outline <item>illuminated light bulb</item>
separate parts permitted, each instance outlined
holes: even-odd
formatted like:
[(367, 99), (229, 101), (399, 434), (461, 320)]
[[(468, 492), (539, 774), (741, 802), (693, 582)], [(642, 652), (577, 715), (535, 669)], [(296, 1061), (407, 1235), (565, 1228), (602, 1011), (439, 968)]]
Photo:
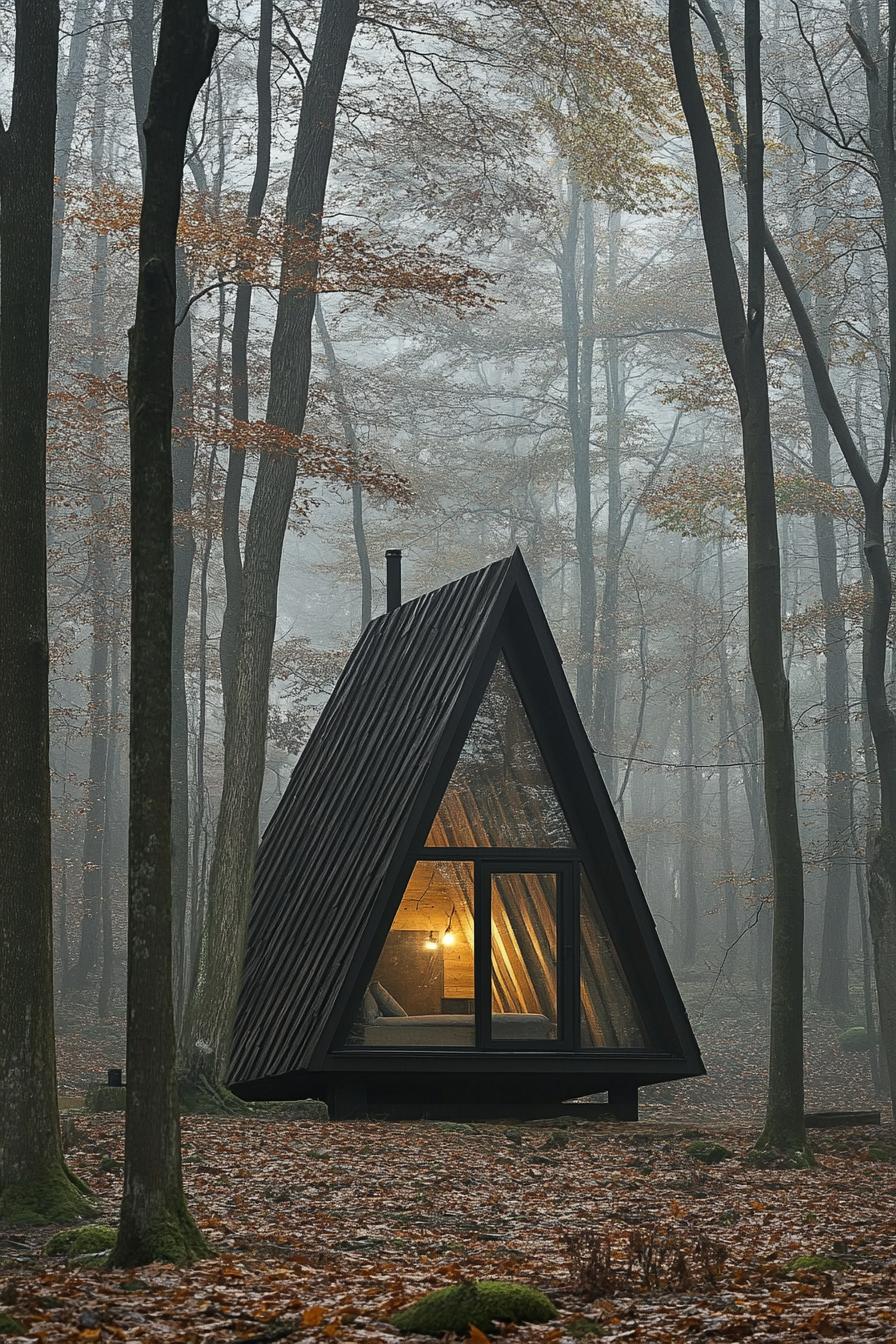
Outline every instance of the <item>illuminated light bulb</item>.
[(442, 946), (452, 946), (456, 941), (456, 936), (452, 929), (453, 920), (455, 915), (455, 907), (452, 906), (447, 926), (440, 939)]
[(433, 951), (438, 949), (439, 944), (438, 943), (435, 936), (434, 931), (430, 931), (426, 940), (423, 945), (425, 950)]

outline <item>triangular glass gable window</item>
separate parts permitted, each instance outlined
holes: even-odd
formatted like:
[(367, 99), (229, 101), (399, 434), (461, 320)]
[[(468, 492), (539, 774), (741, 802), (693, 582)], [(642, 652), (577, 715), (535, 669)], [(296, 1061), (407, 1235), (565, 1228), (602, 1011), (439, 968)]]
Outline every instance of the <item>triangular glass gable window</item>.
[(571, 847), (574, 841), (528, 717), (503, 655), (499, 657), (425, 844), (429, 847), (471, 847), (546, 848)]

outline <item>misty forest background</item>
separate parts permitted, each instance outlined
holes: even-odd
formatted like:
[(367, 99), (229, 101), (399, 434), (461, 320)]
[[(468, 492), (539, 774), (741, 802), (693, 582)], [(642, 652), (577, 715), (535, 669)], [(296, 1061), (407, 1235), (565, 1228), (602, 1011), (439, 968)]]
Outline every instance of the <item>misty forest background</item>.
[[(497, 1320), (519, 1322), (522, 1340), (892, 1337), (896, 1321), (891, 1083), (896, 1073), (896, 659), (891, 629), (896, 493), (891, 465), (896, 393), (896, 0), (669, 1), (667, 14), (648, 0), (319, 0), (319, 4), (175, 0), (19, 0), (0, 8), (0, 1280), (0, 1333), (33, 1340), (342, 1338), (357, 1344), (433, 1325), (421, 1289), (448, 1288), (449, 1328), (480, 1344)], [(518, 548), (527, 562), (704, 1055), (708, 1076), (646, 1089), (642, 1126), (576, 1110), (528, 1123), (329, 1123), (320, 1101), (242, 1102), (226, 1086), (258, 842), (352, 646), (385, 605), (383, 554), (402, 549), (406, 600)]]
[[(692, 164), (659, 14), (634, 2), (367, 6), (351, 46), (328, 185), (307, 414), (298, 434), (265, 423), (285, 194), (316, 13), (262, 3), (219, 10), (220, 44), (190, 127), (179, 238), (174, 427), (175, 533), (173, 770), (175, 1002), (182, 1016), (201, 957), (223, 774), (224, 709), (243, 543), (261, 456), (291, 456), (299, 469), (281, 553), (260, 826), (270, 817), (320, 706), (364, 623), (384, 609), (384, 549), (402, 547), (407, 598), (520, 546), (544, 604), (671, 962), (695, 1010), (705, 996), (763, 1007), (771, 968), (770, 854), (761, 793), (761, 723), (747, 656), (745, 513), (738, 411), (718, 335), (695, 201)], [(65, 7), (56, 144), (49, 455), (49, 562), (55, 979), (60, 1025), (123, 1018), (125, 980), (129, 571), (128, 556), (127, 331), (133, 315), (142, 173), (133, 98), (150, 71), (137, 69), (132, 19), (110, 0)], [(782, 573), (784, 650), (790, 685), (805, 871), (807, 998), (847, 1027), (874, 1020), (864, 858), (878, 790), (861, 689), (862, 507), (818, 404), (784, 300), (770, 293), (767, 331)], [(870, 459), (880, 459), (888, 376), (879, 223), (858, 138), (840, 146), (838, 125), (862, 124), (862, 65), (837, 7), (777, 4), (766, 15), (767, 213), (823, 330), (836, 383)], [(732, 160), (726, 200), (736, 240), (746, 223)], [(706, 56), (704, 84), (723, 141), (719, 72)], [(738, 63), (740, 18), (721, 9)]]

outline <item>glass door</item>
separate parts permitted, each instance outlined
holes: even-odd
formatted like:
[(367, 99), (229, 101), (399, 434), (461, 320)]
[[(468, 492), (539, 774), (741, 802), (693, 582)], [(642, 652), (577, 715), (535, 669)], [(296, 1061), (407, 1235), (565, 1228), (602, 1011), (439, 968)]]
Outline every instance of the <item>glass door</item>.
[(555, 1049), (568, 1046), (572, 1025), (565, 1001), (569, 992), (572, 957), (570, 907), (572, 884), (572, 864), (552, 864), (521, 860), (519, 864), (481, 861), (476, 863), (476, 984), (478, 1045), (498, 1048)]

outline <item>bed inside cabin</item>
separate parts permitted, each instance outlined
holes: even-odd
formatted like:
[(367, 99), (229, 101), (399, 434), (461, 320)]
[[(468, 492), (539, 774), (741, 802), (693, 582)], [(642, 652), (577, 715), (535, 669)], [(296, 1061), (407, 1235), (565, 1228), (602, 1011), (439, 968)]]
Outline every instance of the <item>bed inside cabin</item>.
[[(358, 1009), (348, 1042), (352, 1046), (387, 1048), (476, 1047), (474, 967), (474, 862), (448, 859), (419, 861), (415, 866)], [(551, 872), (505, 872), (494, 877), (491, 892), (491, 1040), (534, 1043), (556, 1041), (558, 1033), (557, 876)], [(581, 1043), (585, 1048), (642, 1044), (641, 1021), (584, 874), (581, 886)]]

